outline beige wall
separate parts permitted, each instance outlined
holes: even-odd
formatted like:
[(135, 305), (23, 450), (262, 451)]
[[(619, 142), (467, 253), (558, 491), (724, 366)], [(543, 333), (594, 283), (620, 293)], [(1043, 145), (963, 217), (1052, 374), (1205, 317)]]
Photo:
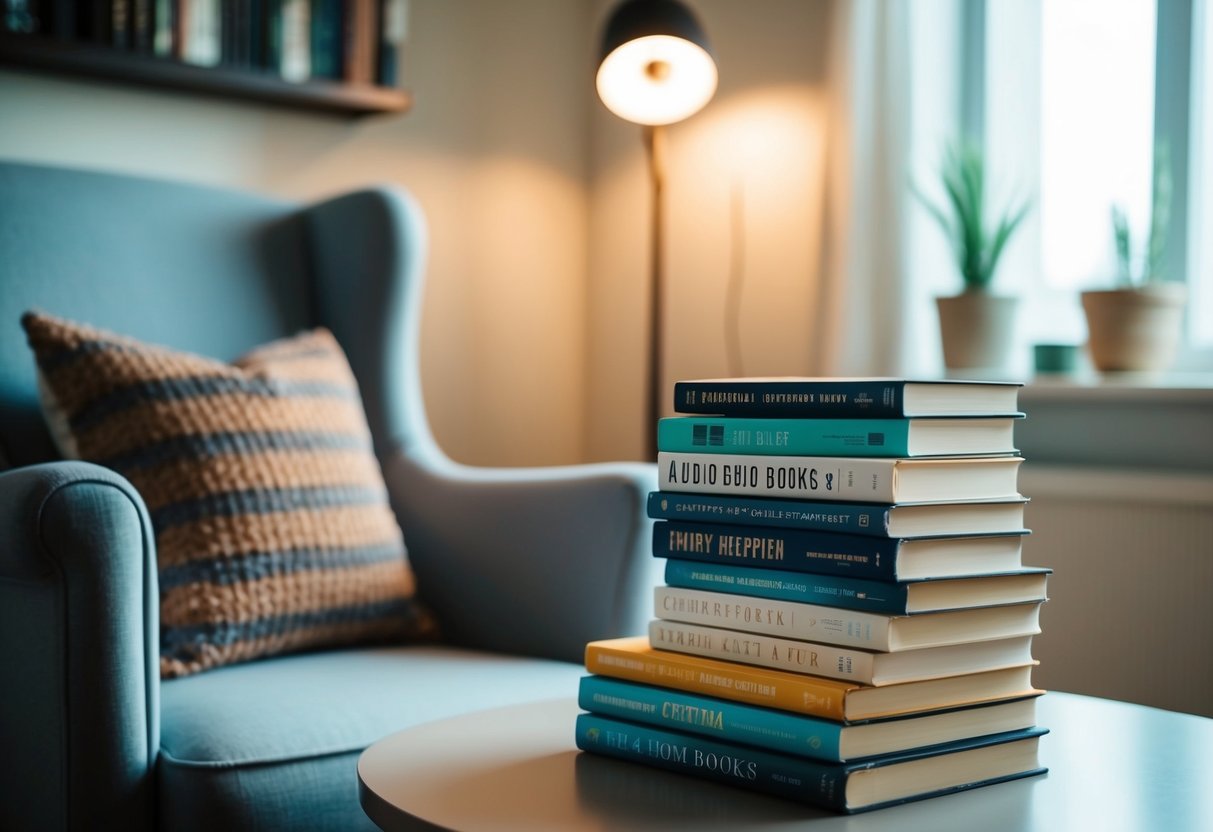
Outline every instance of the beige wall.
[[(701, 113), (668, 128), (666, 351), (661, 393), (663, 412), (670, 413), (673, 381), (678, 378), (809, 373), (813, 295), (821, 273), (826, 144), (826, 75), (831, 3), (786, 0), (743, 3), (732, 0), (697, 0), (693, 3), (712, 42), (721, 76), (717, 95)], [(648, 335), (646, 327), (650, 190), (641, 129), (596, 106), (591, 137), (590, 240), (587, 454), (592, 459), (641, 458), (647, 426), (642, 417)], [(740, 282), (739, 320), (741, 367), (729, 362), (726, 346), (725, 300), (731, 275)], [(603, 21), (613, 2), (597, 2), (595, 23)]]
[[(593, 53), (608, 0), (413, 0), (402, 81), (415, 92), (416, 105), (409, 114), (353, 120), (108, 84), (92, 84), (12, 71), (0, 71), (0, 158), (62, 163), (247, 188), (290, 198), (312, 199), (373, 182), (393, 182), (412, 188), (428, 214), (432, 254), (423, 329), (423, 382), (434, 433), (447, 452), (460, 461), (489, 465), (548, 464), (641, 456), (648, 189), (639, 128), (616, 119), (598, 103), (592, 86)], [(810, 290), (819, 273), (824, 141), (824, 73), (830, 3), (798, 0), (762, 0), (760, 8), (733, 0), (694, 0), (717, 51), (721, 90), (705, 111), (670, 130), (669, 225), (670, 314), (666, 390), (675, 377), (725, 374), (724, 295), (731, 256), (745, 247), (741, 314), (744, 373), (801, 372), (809, 359)], [(738, 235), (730, 231), (733, 193), (745, 203)]]

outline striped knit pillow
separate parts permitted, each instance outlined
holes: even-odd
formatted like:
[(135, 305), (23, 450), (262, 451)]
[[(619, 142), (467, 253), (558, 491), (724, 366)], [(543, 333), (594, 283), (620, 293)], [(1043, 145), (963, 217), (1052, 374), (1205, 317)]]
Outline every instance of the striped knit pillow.
[(107, 466), (128, 477), (147, 503), (156, 537), (161, 607), (161, 674), (171, 678), (235, 662), (308, 648), (431, 635), (432, 620), (414, 597), (414, 582), (398, 524), (390, 508), (353, 375), (336, 340), (322, 329), (266, 345), (230, 365), (30, 312), (21, 319), (40, 369), (40, 383), (67, 421), (71, 443), (80, 458)]

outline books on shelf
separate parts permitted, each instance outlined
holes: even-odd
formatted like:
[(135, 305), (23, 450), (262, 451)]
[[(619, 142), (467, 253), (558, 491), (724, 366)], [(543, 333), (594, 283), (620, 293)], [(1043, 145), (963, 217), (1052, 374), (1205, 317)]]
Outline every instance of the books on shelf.
[(878, 687), (837, 679), (658, 649), (651, 645), (646, 635), (589, 642), (585, 651), (585, 665), (588, 672), (601, 675), (834, 720), (853, 722), (951, 709), (1035, 695), (1040, 692), (1031, 685), (1031, 671), (1036, 661), (1008, 669)]
[(658, 482), (663, 491), (804, 499), (889, 503), (972, 500), (1013, 500), (1019, 498), (1017, 476), (1022, 457), (893, 458), (889, 459), (816, 456), (764, 456), (749, 454), (719, 454), (658, 452)]
[(653, 526), (653, 555), (660, 558), (672, 558), (891, 581), (1004, 573), (1022, 569), (1023, 534), (970, 537), (904, 538), (868, 537), (839, 533), (661, 520)]
[(1009, 574), (894, 582), (867, 580), (818, 574), (667, 559), (664, 580), (670, 586), (868, 611), (901, 615), (1045, 601), (1048, 569), (1027, 568)]
[(1037, 692), (1023, 698), (939, 712), (857, 723), (849, 723), (734, 702), (725, 699), (590, 674), (580, 680), (578, 704), (584, 710), (606, 716), (663, 727), (770, 750), (834, 762), (845, 762), (919, 748), (926, 748), (974, 738), (1027, 729), (1035, 726)]
[(874, 537), (906, 538), (1024, 533), (1024, 511), (1027, 500), (1022, 497), (1007, 500), (885, 504), (851, 503), (656, 491), (647, 496), (647, 513), (650, 518), (695, 522), (777, 527), (835, 532)]
[(917, 457), (1015, 453), (1013, 430), (1016, 417), (977, 418), (864, 419), (755, 418), (683, 416), (662, 418), (658, 423), (657, 446), (659, 451), (691, 453), (873, 457)]
[(870, 650), (893, 652), (1038, 634), (1040, 602), (911, 615), (880, 614), (824, 606), (665, 586), (654, 588), (654, 614), (661, 619), (771, 635), (806, 641), (850, 646)]
[(1021, 383), (948, 380), (923, 380), (875, 378), (755, 377), (747, 378), (688, 380), (675, 382), (674, 411), (680, 413), (744, 417), (824, 418), (892, 418), (946, 416), (1018, 416), (1018, 394)]
[(919, 681), (1021, 666), (1032, 661), (1031, 648), (1032, 636), (1025, 636), (981, 642), (970, 642), (889, 653), (700, 625), (656, 619), (649, 626), (649, 643), (655, 648), (840, 679), (847, 679), (878, 687), (891, 684)]

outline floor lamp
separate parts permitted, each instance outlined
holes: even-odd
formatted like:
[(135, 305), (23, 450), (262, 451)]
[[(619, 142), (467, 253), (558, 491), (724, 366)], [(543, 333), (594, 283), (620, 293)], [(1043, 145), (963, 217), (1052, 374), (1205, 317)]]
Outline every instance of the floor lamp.
[(682, 120), (699, 111), (713, 97), (717, 84), (717, 71), (706, 36), (693, 12), (677, 0), (625, 0), (610, 14), (605, 27), (596, 80), (597, 92), (606, 107), (625, 120), (643, 125), (652, 192), (650, 243), (649, 365), (646, 389), (645, 428), (647, 459), (656, 459), (656, 428), (661, 413), (664, 297), (665, 293), (663, 188), (665, 175), (665, 126)]

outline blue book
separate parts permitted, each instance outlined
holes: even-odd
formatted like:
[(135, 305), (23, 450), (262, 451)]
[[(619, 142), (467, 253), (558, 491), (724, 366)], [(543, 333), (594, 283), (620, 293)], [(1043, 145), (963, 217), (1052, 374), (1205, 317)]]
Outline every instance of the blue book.
[(969, 739), (1031, 728), (1036, 724), (1035, 697), (893, 719), (849, 724), (649, 685), (623, 681), (606, 676), (588, 675), (580, 680), (579, 707), (597, 714), (705, 736), (729, 742), (831, 762), (851, 761), (920, 748), (929, 748)]
[(901, 505), (799, 500), (665, 491), (653, 491), (647, 497), (647, 513), (650, 518), (714, 523), (818, 530), (876, 537), (910, 538), (955, 535), (1018, 534), (1024, 531), (1024, 510), (1026, 499), (905, 504)]
[(1007, 574), (900, 582), (877, 581), (835, 576), (709, 563), (669, 558), (666, 563), (665, 582), (671, 586), (900, 615), (1044, 601), (1048, 568), (1028, 568)]
[(674, 410), (678, 413), (760, 418), (779, 417), (789, 418), (880, 419), (919, 417), (1017, 416), (1020, 383), (947, 380), (913, 380), (889, 378), (839, 378), (767, 377), (676, 381), (674, 392)]
[(1015, 417), (979, 418), (874, 419), (808, 418), (760, 418), (684, 416), (661, 418), (657, 430), (658, 451), (733, 454), (868, 457), (913, 457), (1012, 454), (1016, 452), (1013, 439)]
[[(1043, 773), (1038, 757), (1038, 739), (1048, 731), (1037, 727), (953, 743), (948, 745), (891, 754), (861, 762), (833, 763), (773, 752), (584, 712), (576, 718), (576, 747), (588, 752), (632, 761), (846, 813), (865, 811)], [(927, 790), (918, 785), (925, 779), (933, 784)]]
[(897, 581), (1004, 573), (1022, 569), (1022, 535), (901, 539), (801, 530), (668, 521), (658, 521), (653, 528), (653, 556), (671, 558), (878, 580)]

